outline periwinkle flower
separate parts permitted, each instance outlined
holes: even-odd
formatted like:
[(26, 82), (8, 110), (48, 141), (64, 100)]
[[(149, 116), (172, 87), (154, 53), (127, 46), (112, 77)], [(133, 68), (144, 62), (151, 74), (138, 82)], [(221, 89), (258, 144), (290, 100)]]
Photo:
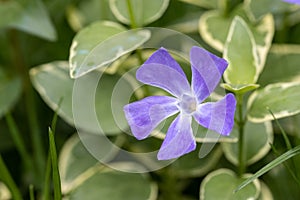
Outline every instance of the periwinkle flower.
[(282, 0), (285, 2), (289, 3), (296, 4), (300, 5), (300, 0)]
[(166, 160), (176, 158), (192, 151), (196, 148), (196, 144), (191, 125), (193, 117), (198, 124), (217, 132), (222, 135), (229, 135), (234, 125), (234, 117), (236, 102), (234, 95), (230, 93), (220, 100), (216, 102), (210, 102), (202, 103), (214, 90), (218, 84), (228, 64), (225, 60), (214, 55), (202, 48), (194, 46), (190, 52), (190, 58), (192, 73), (191, 87), (182, 69), (179, 65), (171, 56), (166, 49), (162, 48), (153, 53), (143, 65), (136, 71), (136, 78), (145, 84), (161, 88), (174, 96), (151, 96), (129, 104), (124, 107), (125, 115), (131, 129), (133, 135), (140, 140), (148, 137), (153, 130), (165, 119), (177, 113), (179, 113), (169, 127), (165, 138), (158, 153), (157, 158), (160, 160)]

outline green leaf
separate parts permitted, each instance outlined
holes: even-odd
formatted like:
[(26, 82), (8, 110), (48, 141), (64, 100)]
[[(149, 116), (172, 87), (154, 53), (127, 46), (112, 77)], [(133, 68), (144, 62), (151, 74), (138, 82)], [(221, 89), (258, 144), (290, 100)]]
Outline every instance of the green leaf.
[(272, 169), (285, 161), (299, 154), (300, 154), (300, 146), (298, 146), (286, 152), (272, 161), (262, 168), (249, 178), (243, 182), (237, 187), (236, 191), (238, 191), (242, 189), (252, 182), (253, 181), (259, 177)]
[(230, 200), (253, 199), (257, 199), (260, 194), (261, 188), (258, 180), (256, 180), (250, 185), (249, 185), (244, 189), (234, 193), (235, 188), (246, 178), (238, 178), (235, 173), (230, 170), (226, 169), (219, 169), (212, 172), (205, 177), (201, 184), (200, 191), (200, 200)]
[(73, 30), (78, 31), (89, 24), (99, 20), (103, 20), (116, 21), (116, 20), (110, 9), (109, 4), (109, 0), (91, 0), (87, 1), (84, 1), (76, 2), (76, 5), (69, 5), (67, 8), (67, 18), (69, 23)]
[(230, 15), (226, 17), (217, 11), (209, 11), (202, 15), (199, 22), (199, 31), (203, 39), (210, 45), (219, 51), (223, 51), (227, 36), (232, 22), (235, 16), (239, 16), (244, 19), (252, 33), (256, 44), (256, 48), (258, 57), (258, 71), (261, 72), (264, 66), (267, 56), (268, 51), (271, 45), (272, 40), (274, 33), (274, 20), (271, 14), (264, 16), (258, 23), (252, 24), (247, 17), (242, 7), (238, 6), (234, 11), (230, 13)]
[(146, 41), (150, 36), (150, 32), (146, 30), (131, 30), (125, 31), (126, 29), (117, 23), (105, 21), (98, 21), (81, 30), (74, 38), (71, 45), (69, 61), (70, 63), (70, 76), (73, 78), (77, 78), (89, 72), (98, 68), (106, 66), (110, 64), (122, 56), (136, 49)]
[[(90, 133), (103, 134), (110, 135), (119, 134), (122, 130), (126, 130), (128, 127), (127, 121), (124, 115), (123, 106), (128, 103), (127, 95), (132, 93), (132, 87), (127, 80), (128, 79), (121, 78), (122, 88), (118, 92), (114, 92), (116, 83), (120, 80), (120, 76), (116, 75), (109, 75), (96, 71), (90, 73), (77, 80), (81, 82), (80, 89), (87, 93), (79, 97), (73, 97), (73, 90), (78, 89), (74, 87), (75, 80), (70, 78), (68, 70), (70, 65), (65, 61), (58, 61), (42, 65), (32, 69), (30, 71), (31, 80), (35, 88), (44, 100), (52, 110), (56, 110), (58, 106), (58, 103), (62, 97), (63, 101), (58, 112), (59, 115), (67, 122), (72, 125), (74, 125), (74, 111), (72, 107), (72, 100), (74, 104), (74, 98), (80, 98), (74, 106), (78, 114), (80, 111), (80, 120), (76, 120), (76, 127)], [(87, 110), (87, 102), (91, 94), (96, 96), (94, 97), (95, 102), (91, 103), (94, 110), (92, 113)], [(97, 116), (96, 122), (90, 119), (94, 116), (95, 111)], [(96, 90), (94, 91), (90, 88), (94, 86), (88, 84), (95, 83)], [(112, 94), (114, 94), (114, 98), (112, 101)], [(100, 124), (101, 130), (99, 127)]]
[(10, 190), (8, 189), (6, 185), (1, 182), (0, 183), (0, 199), (7, 200), (11, 199), (12, 197)]
[(258, 81), (258, 83), (264, 86), (271, 83), (281, 82), (300, 81), (300, 69), (299, 65), (300, 61), (300, 45), (286, 44), (273, 44), (269, 52), (265, 66), (265, 67)]
[(0, 68), (0, 94), (6, 94), (4, 95), (0, 95), (0, 118), (4, 115), (14, 106), (21, 94), (22, 90), (22, 82), (20, 78), (18, 77), (11, 77)]
[(203, 158), (199, 158), (198, 154), (201, 147), (201, 145), (198, 145), (196, 149), (192, 152), (183, 156), (178, 159), (171, 165), (171, 169), (174, 170), (174, 175), (175, 173), (177, 177), (185, 178), (192, 177), (198, 177), (202, 176), (206, 174), (214, 168), (219, 161), (222, 155), (222, 151), (220, 147), (218, 146), (214, 147), (211, 152)]
[[(254, 123), (248, 122), (245, 124), (244, 141), (244, 149), (245, 155), (244, 155), (247, 166), (248, 165), (252, 164), (263, 158), (268, 153), (271, 148), (270, 143), (273, 143), (273, 133), (272, 126), (271, 122), (259, 123)], [(223, 149), (226, 158), (233, 164), (238, 165), (238, 156), (239, 152), (238, 143), (222, 143), (221, 145)], [(232, 134), (238, 137), (238, 128), (234, 127)]]
[(273, 118), (268, 109), (269, 108), (274, 114), (277, 119), (294, 115), (300, 112), (300, 82), (289, 82), (287, 83), (281, 83), (271, 84), (262, 89), (258, 90), (251, 94), (247, 105), (248, 109), (248, 117), (250, 121), (257, 122), (262, 122), (266, 121), (273, 120)]
[(49, 16), (46, 8), (41, 0), (25, 0), (23, 1), (8, 1), (0, 2), (0, 15), (1, 13), (0, 27), (6, 26), (13, 27), (39, 37), (52, 41), (56, 40), (57, 37), (55, 28), (54, 27)]
[(260, 180), (261, 189), (261, 193), (260, 196), (258, 200), (272, 200), (274, 199), (273, 196), (272, 192), (268, 186), (262, 181)]
[(131, 9), (133, 13), (132, 14), (137, 27), (142, 27), (142, 26), (150, 23), (158, 19), (163, 15), (167, 8), (169, 4), (169, 0), (150, 0), (152, 1), (144, 0), (110, 0), (109, 3), (110, 3), (110, 7), (113, 13), (117, 19), (123, 23), (128, 24), (128, 25), (132, 23), (130, 18), (131, 18), (128, 6), (128, 1), (132, 2), (131, 3), (132, 9)]
[[(65, 143), (61, 151), (59, 158), (59, 167), (61, 175), (62, 183), (62, 188), (64, 195), (70, 191), (86, 180), (88, 178), (98, 171), (99, 165), (101, 165), (99, 161), (108, 162), (115, 156), (117, 151), (112, 145), (108, 146), (107, 139), (104, 139), (104, 136), (102, 136), (91, 134), (80, 134), (80, 139), (76, 133)], [(119, 143), (118, 139), (114, 143)], [(94, 170), (96, 166), (97, 170)], [(95, 159), (98, 158), (99, 160)]]
[(224, 73), (224, 78), (226, 82), (235, 86), (242, 85), (255, 84), (257, 80), (259, 74), (258, 65), (258, 61), (259, 59), (257, 53), (257, 48), (254, 39), (253, 35), (245, 22), (239, 17), (235, 17), (231, 25), (228, 36), (226, 42), (223, 56), (229, 63), (228, 67)]
[(259, 20), (265, 15), (269, 13), (273, 14), (274, 15), (284, 14), (297, 9), (297, 5), (292, 5), (294, 4), (287, 3), (281, 0), (245, 0), (244, 5), (245, 3), (245, 9), (247, 13), (251, 20), (255, 22)]
[(258, 84), (252, 84), (242, 85), (244, 84), (240, 85), (233, 85), (225, 83), (224, 83), (220, 85), (222, 86), (222, 87), (227, 90), (237, 94), (242, 94), (247, 92), (253, 90), (257, 89), (259, 86)]
[[(78, 187), (70, 193), (68, 199), (72, 200), (91, 199), (98, 199), (121, 200), (127, 199), (134, 200), (155, 200), (157, 197), (157, 186), (149, 181), (149, 177), (145, 174), (135, 173), (127, 173), (119, 171), (115, 171), (108, 169), (104, 169), (106, 170), (99, 171), (88, 179)], [(137, 167), (135, 163), (115, 163), (120, 167), (125, 167), (133, 169)]]
[(50, 127), (49, 130), (49, 145), (51, 161), (52, 169), (52, 176), (54, 191), (54, 200), (62, 200), (61, 183), (59, 171), (57, 157), (56, 146), (54, 136), (54, 134)]
[(218, 8), (219, 2), (219, 0), (200, 0), (202, 1), (196, 0), (180, 0), (180, 1), (194, 5), (201, 7), (210, 9), (214, 9)]

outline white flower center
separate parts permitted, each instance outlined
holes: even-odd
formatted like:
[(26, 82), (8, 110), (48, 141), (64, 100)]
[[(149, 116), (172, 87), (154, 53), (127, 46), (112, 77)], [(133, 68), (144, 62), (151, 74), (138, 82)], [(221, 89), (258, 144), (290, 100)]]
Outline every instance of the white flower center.
[(183, 94), (181, 98), (181, 100), (178, 105), (179, 105), (179, 106), (181, 110), (182, 111), (186, 114), (192, 114), (195, 110), (196, 112), (197, 106), (197, 101), (195, 97), (185, 94)]

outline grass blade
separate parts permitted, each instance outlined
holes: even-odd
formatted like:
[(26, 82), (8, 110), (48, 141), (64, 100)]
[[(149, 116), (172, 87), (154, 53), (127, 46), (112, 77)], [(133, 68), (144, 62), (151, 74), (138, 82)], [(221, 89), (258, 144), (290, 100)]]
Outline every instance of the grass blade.
[(240, 190), (253, 181), (257, 178), (269, 171), (280, 164), (296, 155), (300, 154), (300, 145), (297, 146), (286, 152), (262, 168), (252, 176), (240, 184), (236, 190), (234, 191), (236, 192)]
[(54, 189), (54, 200), (61, 200), (62, 198), (61, 186), (61, 182), (59, 172), (57, 157), (56, 147), (54, 137), (54, 135), (51, 128), (49, 128), (49, 138), (50, 154), (52, 166), (52, 177)]
[(7, 186), (10, 190), (12, 194), (13, 199), (16, 200), (21, 200), (23, 199), (21, 193), (18, 188), (10, 174), (10, 173), (7, 168), (2, 158), (1, 153), (0, 155), (0, 178)]

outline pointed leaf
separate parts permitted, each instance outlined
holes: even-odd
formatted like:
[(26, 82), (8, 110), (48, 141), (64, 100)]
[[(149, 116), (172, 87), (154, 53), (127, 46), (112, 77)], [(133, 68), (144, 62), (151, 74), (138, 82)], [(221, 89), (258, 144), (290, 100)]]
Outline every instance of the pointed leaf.
[(300, 154), (300, 146), (298, 146), (286, 152), (269, 163), (262, 168), (253, 175), (243, 182), (237, 187), (236, 191), (238, 191), (242, 189), (252, 182), (253, 181), (259, 177), (272, 169), (285, 161), (295, 156)]
[(123, 23), (127, 24), (131, 24), (131, 14), (128, 7), (128, 3), (129, 1), (132, 7), (132, 14), (135, 21), (137, 27), (142, 27), (142, 26), (150, 23), (158, 19), (163, 15), (169, 4), (169, 0), (150, 0), (152, 1), (144, 0), (131, 0), (127, 1), (121, 0), (110, 0), (109, 3), (110, 3), (110, 7), (113, 13), (117, 19)]
[(249, 98), (247, 108), (248, 106), (248, 117), (250, 121), (257, 122), (262, 122), (266, 121), (273, 120), (273, 118), (268, 109), (272, 111), (277, 119), (294, 115), (300, 112), (300, 82), (290, 82), (288, 83), (281, 83), (271, 84), (260, 90), (253, 92)]
[(200, 191), (200, 200), (214, 200), (218, 199), (227, 200), (231, 200), (252, 199), (256, 199), (259, 197), (261, 188), (258, 180), (255, 180), (252, 184), (241, 190), (235, 193), (234, 191), (239, 184), (247, 178), (239, 178), (235, 173), (228, 169), (221, 169), (214, 171), (207, 175), (204, 179), (201, 184)]
[(117, 59), (126, 54), (136, 49), (146, 41), (150, 36), (150, 32), (146, 30), (133, 30), (125, 31), (126, 29), (117, 23), (105, 21), (99, 21), (92, 24), (78, 32), (72, 42), (69, 59), (70, 65), (70, 76), (73, 78), (77, 78), (89, 72), (98, 68), (106, 66), (110, 64)]
[[(63, 100), (58, 113), (64, 120), (74, 126), (74, 110), (75, 108), (78, 114), (80, 111), (80, 121), (77, 117), (76, 127), (84, 130), (90, 133), (101, 134), (101, 131), (108, 135), (117, 134), (126, 129), (128, 125), (123, 112), (123, 106), (128, 103), (127, 95), (132, 93), (132, 88), (127, 79), (121, 79), (122, 83), (122, 90), (115, 94), (113, 101), (112, 99), (112, 95), (115, 88), (114, 87), (120, 78), (118, 75), (112, 75), (102, 74), (96, 71), (88, 74), (80, 79), (81, 82), (80, 89), (86, 93), (81, 96), (73, 97), (73, 93), (75, 80), (70, 78), (68, 70), (69, 66), (67, 62), (63, 61), (59, 61), (39, 66), (30, 70), (31, 79), (34, 86), (49, 107), (56, 111), (57, 105), (61, 98), (63, 98)], [(86, 109), (89, 100), (92, 95), (96, 96), (91, 100), (96, 100), (92, 103), (93, 113)], [(93, 83), (96, 83), (95, 87), (98, 88), (93, 92), (91, 88)], [(95, 111), (98, 119), (92, 120), (91, 119), (94, 115)], [(74, 103), (74, 98), (79, 98), (79, 100)], [(74, 105), (72, 109), (72, 101)], [(99, 127), (100, 124), (101, 130)]]
[[(249, 165), (254, 163), (263, 158), (269, 151), (271, 147), (269, 143), (273, 143), (273, 134), (272, 125), (270, 122), (260, 123), (255, 123), (247, 122), (245, 126), (244, 137), (244, 148), (245, 156), (244, 154), (246, 164)], [(233, 164), (238, 165), (238, 143), (221, 143), (225, 155), (228, 160)], [(231, 134), (238, 137), (238, 129), (236, 126)]]
[[(273, 16), (270, 14), (268, 14), (261, 19), (261, 20), (254, 24), (251, 23), (247, 17), (244, 10), (238, 6), (228, 17), (225, 17), (217, 11), (209, 11), (202, 15), (199, 22), (199, 30), (201, 35), (206, 42), (219, 51), (223, 51), (227, 36), (233, 19), (237, 15), (244, 19), (252, 33), (256, 44), (257, 53), (258, 57), (258, 71), (261, 72), (264, 66), (269, 48), (270, 48), (274, 33), (275, 26)], [(224, 31), (218, 31), (222, 29)]]
[(257, 69), (259, 64), (258, 62), (257, 47), (253, 35), (245, 22), (239, 17), (235, 17), (231, 25), (228, 36), (226, 42), (223, 56), (229, 63), (228, 67), (224, 73), (224, 78), (226, 82), (233, 85), (237, 87), (240, 85), (254, 84), (257, 81), (259, 70)]
[(53, 25), (46, 8), (41, 0), (27, 0), (23, 1), (16, 1), (0, 2), (0, 13), (1, 15), (0, 26), (8, 25), (7, 26), (13, 27), (26, 32), (48, 40), (53, 41), (57, 39), (56, 31)]
[(10, 110), (17, 101), (21, 94), (22, 88), (22, 82), (20, 78), (18, 77), (10, 77), (0, 68), (0, 114), (0, 118), (8, 111)]

